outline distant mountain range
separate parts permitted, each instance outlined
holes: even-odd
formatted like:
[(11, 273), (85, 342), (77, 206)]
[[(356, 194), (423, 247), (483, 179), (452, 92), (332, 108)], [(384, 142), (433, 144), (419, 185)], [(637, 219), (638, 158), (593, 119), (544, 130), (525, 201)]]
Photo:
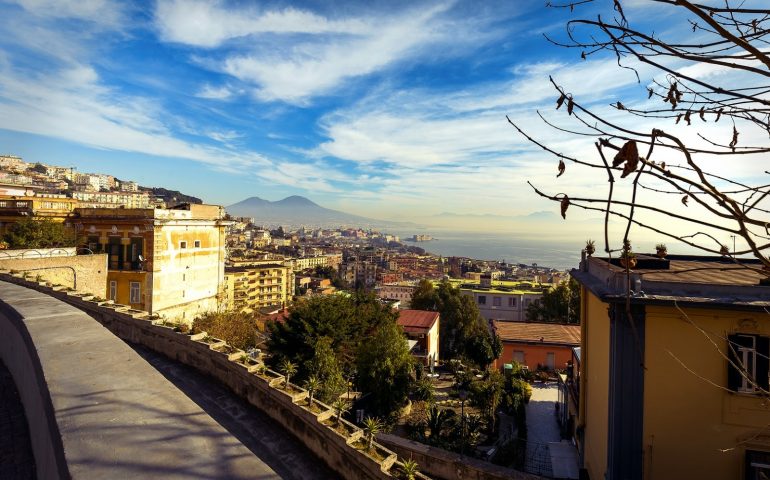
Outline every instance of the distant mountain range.
[(291, 196), (278, 201), (269, 201), (255, 196), (226, 207), (226, 211), (231, 215), (237, 217), (249, 217), (254, 218), (256, 224), (271, 226), (281, 226), (298, 227), (302, 226), (313, 227), (334, 228), (342, 226), (370, 228), (374, 227), (378, 228), (409, 225), (404, 223), (384, 221), (355, 215), (323, 207), (302, 196)]

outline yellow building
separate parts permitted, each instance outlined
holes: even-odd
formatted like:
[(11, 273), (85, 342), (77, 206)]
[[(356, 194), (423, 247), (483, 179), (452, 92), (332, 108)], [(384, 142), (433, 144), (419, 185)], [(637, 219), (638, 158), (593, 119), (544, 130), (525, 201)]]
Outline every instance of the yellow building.
[(8, 226), (24, 218), (43, 218), (61, 222), (69, 222), (75, 215), (74, 211), (78, 205), (78, 201), (61, 195), (49, 194), (41, 194), (30, 196), (16, 196), (0, 195), (0, 234), (5, 233)]
[(75, 225), (82, 245), (95, 252), (108, 253), (108, 277), (106, 290), (109, 300), (177, 320), (192, 321), (198, 314), (219, 309), (224, 293), (225, 230), (227, 225), (222, 206), (185, 204), (176, 209), (139, 209), (91, 208), (77, 209), (78, 217)]
[(294, 295), (294, 289), (295, 277), (291, 266), (267, 260), (269, 261), (233, 261), (231, 266), (226, 267), (225, 274), (227, 307), (238, 310), (255, 311), (264, 307), (285, 307), (290, 303)]
[(749, 264), (754, 270), (720, 258), (700, 257), (670, 257), (664, 260), (639, 255), (639, 262), (628, 279), (622, 267), (598, 258), (587, 258), (572, 275), (582, 284), (582, 336), (578, 374), (574, 373), (579, 406), (574, 431), (586, 479), (757, 479), (770, 477), (770, 404), (768, 400), (768, 369), (770, 350), (770, 286), (760, 284), (761, 264)]

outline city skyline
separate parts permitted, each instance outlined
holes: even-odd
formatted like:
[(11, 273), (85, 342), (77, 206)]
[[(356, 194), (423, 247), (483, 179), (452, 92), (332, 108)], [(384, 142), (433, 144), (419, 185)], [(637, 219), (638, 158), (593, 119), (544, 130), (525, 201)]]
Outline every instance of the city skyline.
[[(545, 210), (558, 213), (558, 206), (534, 195), (526, 180), (552, 191), (587, 192), (606, 182), (567, 166), (567, 175), (555, 182), (556, 162), (517, 133), (506, 121), (506, 114), (553, 147), (576, 154), (591, 154), (592, 143), (554, 130), (537, 118), (537, 109), (561, 121), (565, 112), (553, 112), (557, 95), (547, 79), (550, 75), (583, 102), (615, 116), (609, 104), (619, 98), (644, 101), (652, 71), (640, 68), (640, 83), (632, 71), (619, 68), (613, 55), (580, 59), (580, 52), (551, 45), (543, 36), (562, 37), (570, 9), (546, 9), (541, 2), (487, 3), (482, 7), (468, 2), (376, 2), (365, 7), (354, 4), (295, 3), (160, 2), (131, 7), (103, 0), (81, 3), (28, 1), (0, 5), (1, 11), (17, 20), (0, 44), (0, 149), (30, 161), (75, 166), (81, 171), (99, 171), (138, 181), (141, 185), (174, 188), (224, 206), (254, 195), (273, 200), (296, 194), (345, 212), (389, 220), (452, 212), (463, 214), (522, 215)], [(667, 10), (640, 2), (623, 4), (629, 18), (655, 17), (661, 31), (667, 33)], [(569, 215), (578, 221), (593, 218), (575, 209)], [(695, 75), (720, 75), (706, 67)]]

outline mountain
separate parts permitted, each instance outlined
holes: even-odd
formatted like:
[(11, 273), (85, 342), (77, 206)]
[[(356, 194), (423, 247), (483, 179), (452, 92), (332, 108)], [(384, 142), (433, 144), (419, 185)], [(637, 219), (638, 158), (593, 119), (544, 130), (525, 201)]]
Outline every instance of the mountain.
[(227, 207), (226, 211), (231, 215), (237, 217), (253, 217), (256, 224), (271, 226), (278, 226), (301, 227), (299, 226), (333, 228), (342, 226), (357, 227), (375, 227), (380, 228), (398, 226), (403, 226), (403, 223), (378, 220), (359, 216), (323, 207), (302, 196), (292, 196), (273, 202), (257, 197), (251, 197)]

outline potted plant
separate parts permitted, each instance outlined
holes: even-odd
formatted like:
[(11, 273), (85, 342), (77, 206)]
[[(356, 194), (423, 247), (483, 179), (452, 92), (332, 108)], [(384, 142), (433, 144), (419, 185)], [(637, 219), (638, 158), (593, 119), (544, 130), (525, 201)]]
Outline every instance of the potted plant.
[(660, 243), (655, 246), (656, 250), (657, 253), (656, 253), (659, 258), (663, 258), (666, 257), (667, 253), (667, 247), (664, 243)]
[(595, 243), (593, 240), (589, 239), (586, 242), (585, 250), (588, 256), (590, 257), (595, 251)]
[(625, 268), (631, 269), (635, 268), (637, 264), (637, 260), (636, 255), (632, 250), (631, 244), (630, 240), (624, 240), (622, 251), (620, 258), (620, 264)]

